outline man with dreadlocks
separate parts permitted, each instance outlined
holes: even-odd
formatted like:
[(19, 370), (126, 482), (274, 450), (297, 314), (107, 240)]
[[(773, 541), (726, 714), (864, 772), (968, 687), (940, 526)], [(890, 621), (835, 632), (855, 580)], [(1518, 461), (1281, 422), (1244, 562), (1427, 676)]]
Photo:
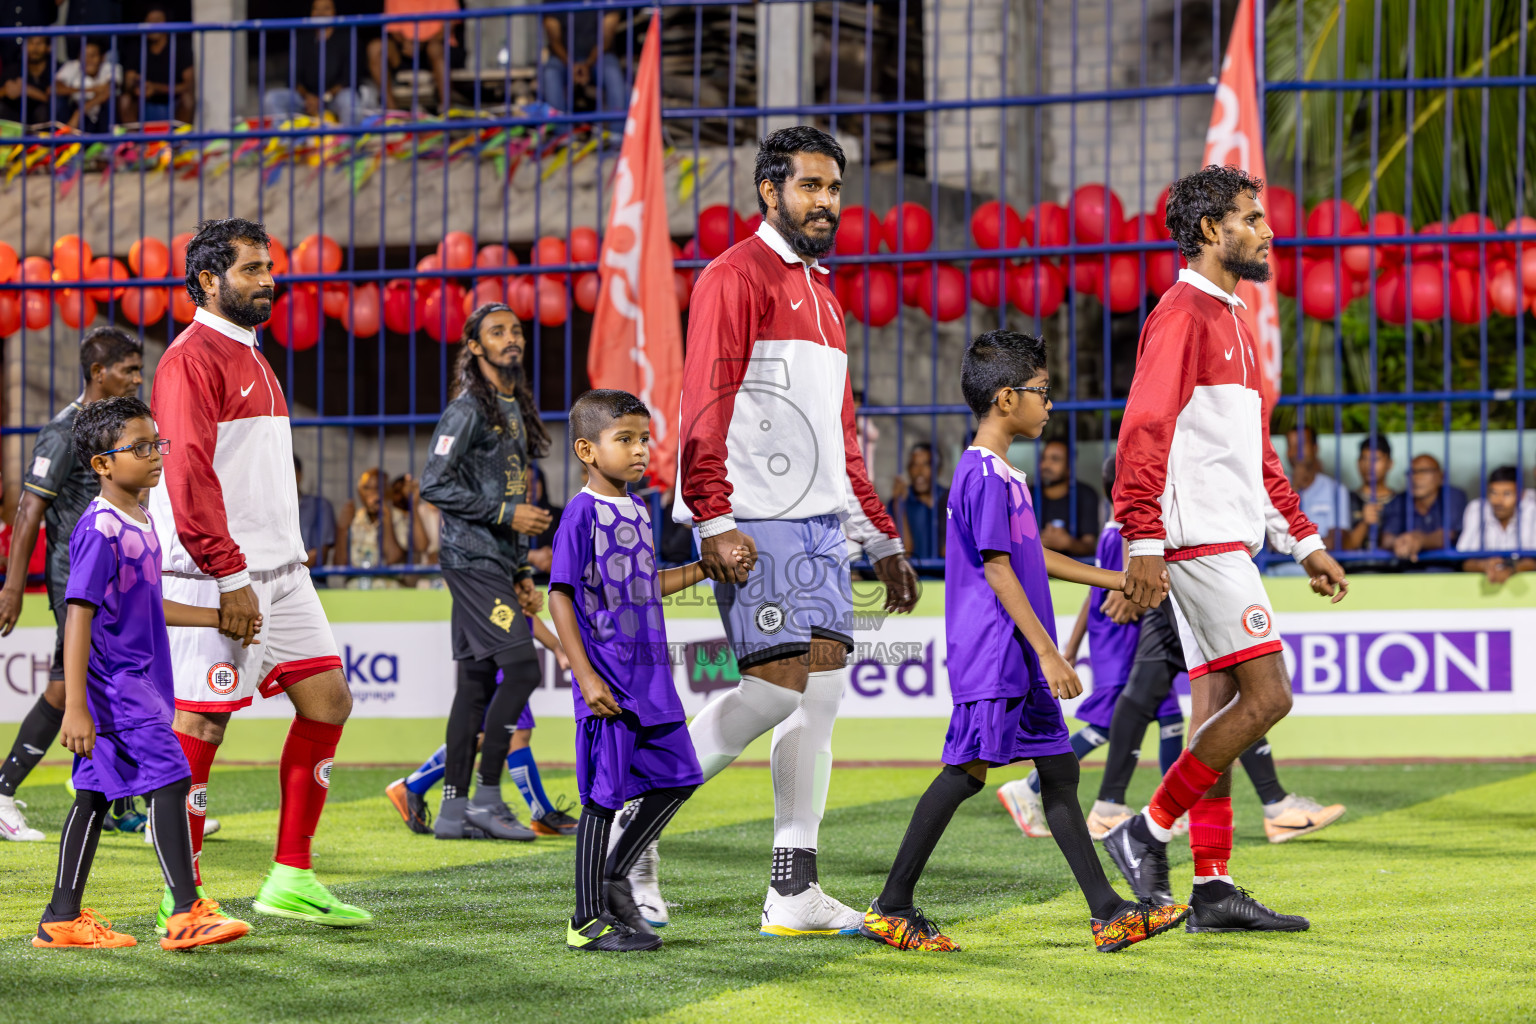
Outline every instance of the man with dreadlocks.
[[(550, 443), (523, 371), (524, 341), (517, 316), (503, 303), (488, 303), (477, 308), (466, 321), (456, 368), (455, 394), (436, 426), (422, 480), (421, 496), (442, 511), (440, 565), (453, 600), (451, 623), (453, 657), (457, 663), (457, 685), (447, 724), (443, 799), (433, 830), (438, 839), (468, 838), (477, 831), (495, 839), (532, 841), (537, 833), (520, 823), (500, 795), (501, 774), (515, 726), (541, 676), (527, 619), (543, 607), (528, 560), (529, 540), (549, 526), (550, 514), (527, 501), (530, 459), (546, 456)], [(478, 784), (472, 798), (469, 793), (476, 741), (484, 723)]]

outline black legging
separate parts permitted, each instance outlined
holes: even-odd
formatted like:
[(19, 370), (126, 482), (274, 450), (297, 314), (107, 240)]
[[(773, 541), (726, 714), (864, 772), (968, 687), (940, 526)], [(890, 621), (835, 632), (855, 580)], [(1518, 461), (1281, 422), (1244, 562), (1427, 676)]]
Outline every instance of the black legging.
[[(475, 737), (484, 730), (479, 778), (481, 786), (494, 787), (499, 785), (515, 724), (541, 679), (537, 658), (531, 642), (499, 652), (494, 658), (457, 662), (457, 687), (447, 723), (444, 786), (444, 800), (468, 795), (476, 751)], [(499, 668), (503, 678), (499, 687), (495, 679)]]

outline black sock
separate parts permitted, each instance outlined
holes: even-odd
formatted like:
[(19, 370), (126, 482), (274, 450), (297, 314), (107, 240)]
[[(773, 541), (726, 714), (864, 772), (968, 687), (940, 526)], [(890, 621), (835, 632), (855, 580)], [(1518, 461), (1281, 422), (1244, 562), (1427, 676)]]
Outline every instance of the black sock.
[(1141, 660), (1133, 663), (1126, 686), (1117, 700), (1109, 732), (1109, 747), (1098, 799), (1107, 802), (1123, 804), (1127, 788), (1136, 768), (1147, 727), (1157, 718), (1157, 711), (1169, 692), (1174, 674), (1174, 667), (1163, 658)]
[(443, 800), (468, 796), (475, 763), (476, 739), (481, 730), (487, 706), (496, 686), (494, 661), (457, 661), (457, 684), (447, 723)]
[(84, 889), (90, 872), (109, 802), (102, 793), (79, 789), (61, 832), (59, 864), (52, 897), (45, 916), (47, 920), (71, 920), (80, 914)]
[(171, 891), (175, 914), (189, 911), (197, 898), (193, 857), (187, 807), (187, 800), (191, 785), (190, 777), (152, 791), (148, 797), (151, 836), (162, 872)]
[(621, 878), (627, 875), (646, 846), (656, 839), (697, 786), (655, 788), (646, 793), (627, 815), (628, 819), (625, 830), (616, 843), (607, 863), (606, 877)]
[(1088, 831), (1077, 793), (1080, 771), (1077, 759), (1073, 754), (1060, 754), (1033, 759), (1042, 784), (1041, 794), (1044, 813), (1053, 836), (1086, 899), (1092, 917), (1106, 921), (1115, 916), (1126, 902), (1108, 882)]
[(947, 764), (920, 798), (899, 848), (886, 882), (878, 898), (881, 911), (890, 914), (903, 914), (912, 911), (915, 886), (939, 840), (959, 805), (982, 790), (984, 783), (962, 768)]
[(1157, 721), (1159, 728), (1159, 762), (1162, 773), (1166, 774), (1183, 751), (1185, 732), (1185, 721), (1181, 713), (1158, 717)]
[(1269, 741), (1266, 736), (1261, 738), (1240, 755), (1240, 760), (1264, 805), (1282, 800), (1288, 795), (1286, 789), (1281, 785)]
[(10, 754), (0, 766), (0, 795), (11, 796), (41, 759), (57, 737), (63, 717), (63, 711), (55, 708), (41, 695), (22, 721)]
[(794, 896), (806, 891), (811, 885), (819, 883), (816, 850), (808, 848), (788, 848), (774, 847), (769, 883), (778, 894), (785, 896)]
[(531, 645), (526, 645), (497, 660), (502, 672), (502, 682), (497, 686), (485, 715), (477, 782), (490, 791), (499, 787), (513, 732), (532, 693), (542, 682), (539, 666)]
[(578, 823), (575, 878), (576, 898), (576, 913), (572, 923), (579, 928), (603, 913), (603, 877), (607, 856), (608, 841), (615, 810), (587, 802), (583, 807)]

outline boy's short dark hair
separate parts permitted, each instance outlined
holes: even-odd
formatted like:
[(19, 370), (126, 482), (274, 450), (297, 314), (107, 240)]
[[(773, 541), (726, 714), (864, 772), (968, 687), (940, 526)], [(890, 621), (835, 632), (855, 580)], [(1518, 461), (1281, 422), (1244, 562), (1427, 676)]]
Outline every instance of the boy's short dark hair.
[(90, 368), (96, 364), (110, 369), (132, 355), (142, 355), (142, 343), (118, 327), (104, 326), (91, 329), (81, 338), (80, 359), (82, 376), (88, 384), (90, 377)]
[(639, 415), (650, 418), (649, 410), (641, 400), (629, 392), (617, 389), (592, 389), (582, 395), (573, 403), (568, 419), (570, 438), (573, 445), (576, 439), (586, 439), (594, 443), (599, 441), (602, 431), (606, 429), (617, 419), (630, 415)]
[(1392, 448), (1389, 438), (1384, 434), (1377, 434), (1364, 436), (1361, 441), (1359, 454), (1363, 456), (1367, 451), (1374, 450), (1380, 452), (1392, 459)]
[(766, 216), (768, 208), (760, 189), (761, 183), (766, 180), (772, 183), (776, 192), (781, 192), (794, 168), (794, 155), (805, 152), (816, 153), (830, 157), (836, 161), (840, 176), (846, 169), (846, 157), (842, 148), (833, 136), (813, 126), (801, 125), (780, 129), (770, 134), (760, 142), (755, 161), (754, 184), (760, 212)]
[(205, 307), (208, 297), (200, 283), (199, 274), (207, 270), (222, 278), (233, 264), (236, 256), (236, 243), (242, 241), (255, 246), (270, 248), (270, 239), (262, 224), (242, 218), (229, 218), (221, 220), (208, 220), (201, 223), (186, 250), (186, 288), (189, 296), (196, 306)]
[(978, 420), (985, 418), (998, 391), (1003, 388), (1024, 386), (1046, 367), (1045, 345), (1041, 338), (1030, 334), (1004, 330), (993, 330), (980, 335), (971, 342), (964, 356), (961, 383), (964, 400)]
[(129, 396), (111, 398), (87, 404), (77, 415), (73, 427), (72, 439), (75, 456), (82, 465), (89, 467), (93, 456), (116, 447), (127, 422), (137, 418), (153, 418), (150, 408), (140, 398)]
[(1490, 472), (1488, 480), (1489, 485), (1497, 483), (1511, 483), (1519, 486), (1519, 470), (1513, 465), (1504, 465), (1496, 468)]
[(1237, 209), (1237, 197), (1245, 191), (1256, 199), (1264, 186), (1263, 180), (1251, 176), (1239, 168), (1213, 164), (1177, 180), (1170, 186), (1166, 206), (1165, 223), (1172, 239), (1178, 243), (1182, 255), (1189, 261), (1197, 260), (1208, 243), (1203, 233), (1202, 222), (1206, 217), (1218, 222)]

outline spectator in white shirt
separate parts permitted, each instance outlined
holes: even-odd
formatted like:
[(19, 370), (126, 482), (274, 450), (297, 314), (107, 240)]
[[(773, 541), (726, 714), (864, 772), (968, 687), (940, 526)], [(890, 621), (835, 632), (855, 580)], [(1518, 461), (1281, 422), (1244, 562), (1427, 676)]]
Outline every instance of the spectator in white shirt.
[(1302, 512), (1317, 526), (1319, 534), (1331, 550), (1340, 550), (1343, 546), (1344, 535), (1351, 522), (1351, 498), (1349, 490), (1340, 482), (1323, 472), (1319, 461), (1316, 431), (1311, 426), (1300, 426), (1287, 435), (1292, 484), (1300, 498)]
[(1489, 557), (1468, 559), (1462, 564), (1463, 571), (1483, 573), (1490, 584), (1501, 584), (1516, 572), (1536, 570), (1536, 505), (1520, 501), (1518, 469), (1505, 465), (1490, 472), (1485, 498), (1474, 499), (1467, 506), (1457, 550), (1467, 552), (1489, 551), (1502, 553)]
[(73, 111), (66, 121), (68, 125), (88, 134), (104, 134), (111, 130), (114, 92), (122, 88), (122, 71), (120, 65), (104, 58), (101, 44), (92, 38), (85, 43), (81, 59), (68, 61), (59, 68), (55, 76), (55, 82), (61, 102), (67, 100)]

